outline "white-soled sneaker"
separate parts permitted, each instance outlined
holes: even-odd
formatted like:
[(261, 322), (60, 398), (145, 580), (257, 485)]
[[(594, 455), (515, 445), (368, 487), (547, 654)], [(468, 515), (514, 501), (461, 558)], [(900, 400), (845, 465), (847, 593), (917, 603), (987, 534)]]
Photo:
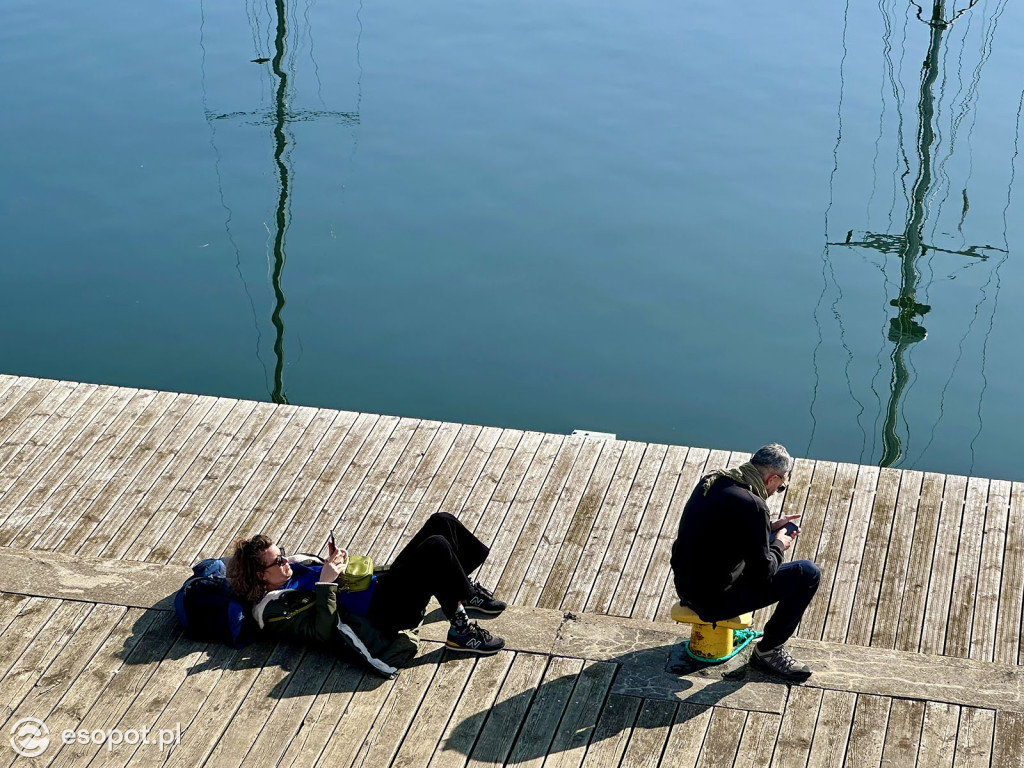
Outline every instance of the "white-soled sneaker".
[(784, 645), (762, 653), (756, 646), (750, 658), (751, 664), (760, 669), (788, 680), (800, 681), (805, 680), (813, 673), (807, 664), (796, 660)]

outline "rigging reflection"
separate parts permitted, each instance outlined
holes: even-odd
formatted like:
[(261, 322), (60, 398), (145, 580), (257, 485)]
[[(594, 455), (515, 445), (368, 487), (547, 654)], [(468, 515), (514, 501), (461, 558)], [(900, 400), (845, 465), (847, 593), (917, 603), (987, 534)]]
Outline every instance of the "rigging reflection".
[[(207, 106), (206, 82), (205, 10), (201, 2), (202, 21), (200, 42), (203, 52), (203, 98), (207, 121), (211, 127), (211, 141), (216, 157), (215, 167), (221, 203), (227, 214), (225, 226), (229, 242), (236, 253), (236, 266), (253, 310), (257, 339), (257, 357), (266, 372), (260, 352), (262, 336), (254, 302), (241, 268), (242, 252), (232, 232), (233, 211), (225, 202), (220, 167), (221, 154), (217, 147), (215, 121), (238, 121), (249, 125), (270, 126), (273, 143), (273, 160), (277, 191), (272, 228), (264, 222), (268, 235), (268, 274), (273, 296), (273, 307), (270, 318), (274, 331), (273, 353), (275, 359), (272, 385), (268, 381), (269, 396), (273, 403), (288, 403), (284, 379), (285, 355), (285, 311), (284, 270), (287, 259), (287, 237), (292, 221), (291, 198), (295, 175), (293, 152), (297, 143), (290, 127), (292, 123), (328, 119), (347, 126), (356, 126), (359, 122), (358, 103), (355, 111), (296, 109), (292, 106), (297, 65), (295, 54), (303, 40), (309, 39), (309, 53), (320, 102), (324, 104), (318, 64), (313, 53), (313, 39), (309, 15), (312, 3), (308, 1), (303, 16), (306, 27), (290, 35), (288, 17), (289, 7), (284, 0), (274, 0), (272, 14), (266, 5), (261, 9), (245, 5), (255, 56), (250, 60), (262, 69), (268, 64), (272, 81), (271, 105), (268, 109), (214, 113)], [(273, 30), (272, 53), (264, 48), (264, 35), (268, 36)], [(271, 15), (270, 21), (264, 26), (263, 9)]]
[[(960, 186), (963, 204), (956, 229), (961, 241), (957, 244), (935, 239), (952, 233), (939, 231), (942, 207), (954, 187), (948, 170), (962, 122), (971, 113), (971, 131), (975, 121), (981, 70), (990, 55), (997, 22), (1006, 1), (999, 4), (984, 32), (984, 44), (966, 94), (958, 71), (960, 86), (950, 106), (960, 105), (946, 140), (940, 130), (940, 110), (945, 101), (947, 34), (958, 19), (969, 26), (976, 0), (960, 8), (948, 8), (943, 0), (934, 0), (929, 13), (912, 1), (917, 17), (928, 29), (928, 44), (919, 75), (916, 110), (917, 118), (911, 154), (904, 149), (901, 79), (891, 59), (891, 36), (894, 25), (886, 7), (880, 3), (886, 27), (883, 39), (884, 71), (895, 99), (898, 121), (898, 147), (894, 177), (894, 206), (902, 185), (905, 211), (902, 223), (894, 227), (892, 207), (886, 232), (847, 230), (843, 240), (829, 240), (829, 221), (842, 132), (842, 64), (838, 136), (830, 185), (830, 202), (826, 211), (825, 286), (818, 307), (829, 289), (837, 294), (832, 306), (848, 356), (853, 356), (846, 344), (844, 326), (838, 307), (842, 294), (829, 253), (832, 247), (868, 250), (881, 255), (881, 269), (889, 287), (885, 261), (895, 256), (899, 263), (899, 280), (887, 303), (890, 308), (885, 338), (890, 345), (888, 357), (891, 368), (887, 401), (881, 409), (881, 451), (877, 461), (881, 467), (897, 466), (906, 458), (911, 430), (906, 410), (907, 396), (915, 378), (911, 360), (913, 347), (928, 336), (924, 318), (933, 310), (928, 298), (932, 272), (931, 260), (935, 254), (951, 255), (969, 267), (999, 255), (996, 266), (980, 289), (981, 297), (959, 346), (960, 353), (942, 391), (938, 420), (942, 418), (945, 394), (962, 354), (965, 341), (994, 282), (998, 302), (998, 271), (1009, 252), (1004, 218), (1002, 248), (987, 243), (968, 245), (962, 236), (970, 208), (968, 189), (973, 162), (969, 163), (967, 177)], [(884, 85), (878, 139), (875, 143), (876, 159), (885, 121), (886, 103)], [(981, 399), (984, 395), (984, 385), (979, 398), (979, 427), (971, 443), (973, 465), (973, 445), (981, 431)], [(869, 215), (878, 173), (872, 164), (874, 178), (868, 202)], [(981, 354), (982, 381), (988, 340), (986, 335)], [(962, 36), (958, 62), (962, 61), (967, 39), (966, 33)], [(911, 173), (910, 156), (916, 161), (912, 184), (906, 185)], [(848, 389), (855, 402), (862, 407), (847, 376)], [(932, 201), (945, 191), (934, 212)], [(995, 301), (989, 321), (989, 332), (994, 321)], [(936, 422), (924, 451), (935, 437)], [(815, 350), (815, 370), (818, 377), (818, 349)], [(1008, 208), (1013, 175), (1006, 193)], [(816, 427), (813, 401), (810, 414)]]

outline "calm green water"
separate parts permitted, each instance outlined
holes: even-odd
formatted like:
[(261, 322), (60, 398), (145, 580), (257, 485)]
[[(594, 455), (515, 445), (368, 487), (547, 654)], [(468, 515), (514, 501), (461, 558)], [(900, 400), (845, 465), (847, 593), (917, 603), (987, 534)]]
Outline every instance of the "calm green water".
[(1016, 190), (1024, 59), (1022, 7), (1006, 1), (979, 3), (942, 30), (922, 23), (909, 3), (793, 4), (764, 13), (705, 4), (553, 2), (181, 2), (160, 4), (7, 0), (0, 35), (4, 118), (0, 123), (0, 283), (3, 293), (0, 371), (257, 399), (561, 432), (587, 427), (635, 439), (751, 450), (772, 439), (814, 457), (1024, 480), (1015, 451), (1024, 417), (1020, 340), (1024, 324), (1020, 189)]

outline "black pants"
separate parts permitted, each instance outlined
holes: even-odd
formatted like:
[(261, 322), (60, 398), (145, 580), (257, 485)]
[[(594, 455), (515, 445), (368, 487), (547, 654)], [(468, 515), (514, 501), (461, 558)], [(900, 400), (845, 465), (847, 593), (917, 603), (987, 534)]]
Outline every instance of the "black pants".
[(447, 618), (453, 616), (459, 602), (466, 600), (471, 595), (471, 583), (466, 576), (484, 562), (490, 550), (451, 514), (435, 512), (398, 555), (387, 570), (380, 575), (370, 603), (368, 617), (380, 629), (392, 632), (418, 626), (431, 596), (436, 597)]
[(733, 586), (717, 597), (707, 606), (694, 606), (700, 616), (704, 616), (703, 608), (709, 616), (725, 618), (739, 615), (778, 603), (764, 630), (764, 635), (758, 644), (767, 649), (773, 649), (785, 643), (795, 632), (804, 612), (817, 591), (820, 580), (820, 570), (811, 560), (800, 560), (780, 564), (771, 582), (763, 585), (749, 585), (741, 583)]

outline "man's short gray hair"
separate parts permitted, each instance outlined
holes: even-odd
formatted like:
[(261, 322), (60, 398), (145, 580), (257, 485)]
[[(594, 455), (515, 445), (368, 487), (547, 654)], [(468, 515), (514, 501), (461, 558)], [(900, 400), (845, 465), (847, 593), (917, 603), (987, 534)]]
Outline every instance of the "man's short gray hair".
[(751, 457), (751, 463), (759, 469), (767, 476), (773, 474), (783, 476), (792, 470), (794, 461), (784, 446), (780, 444), (770, 444), (762, 447)]

